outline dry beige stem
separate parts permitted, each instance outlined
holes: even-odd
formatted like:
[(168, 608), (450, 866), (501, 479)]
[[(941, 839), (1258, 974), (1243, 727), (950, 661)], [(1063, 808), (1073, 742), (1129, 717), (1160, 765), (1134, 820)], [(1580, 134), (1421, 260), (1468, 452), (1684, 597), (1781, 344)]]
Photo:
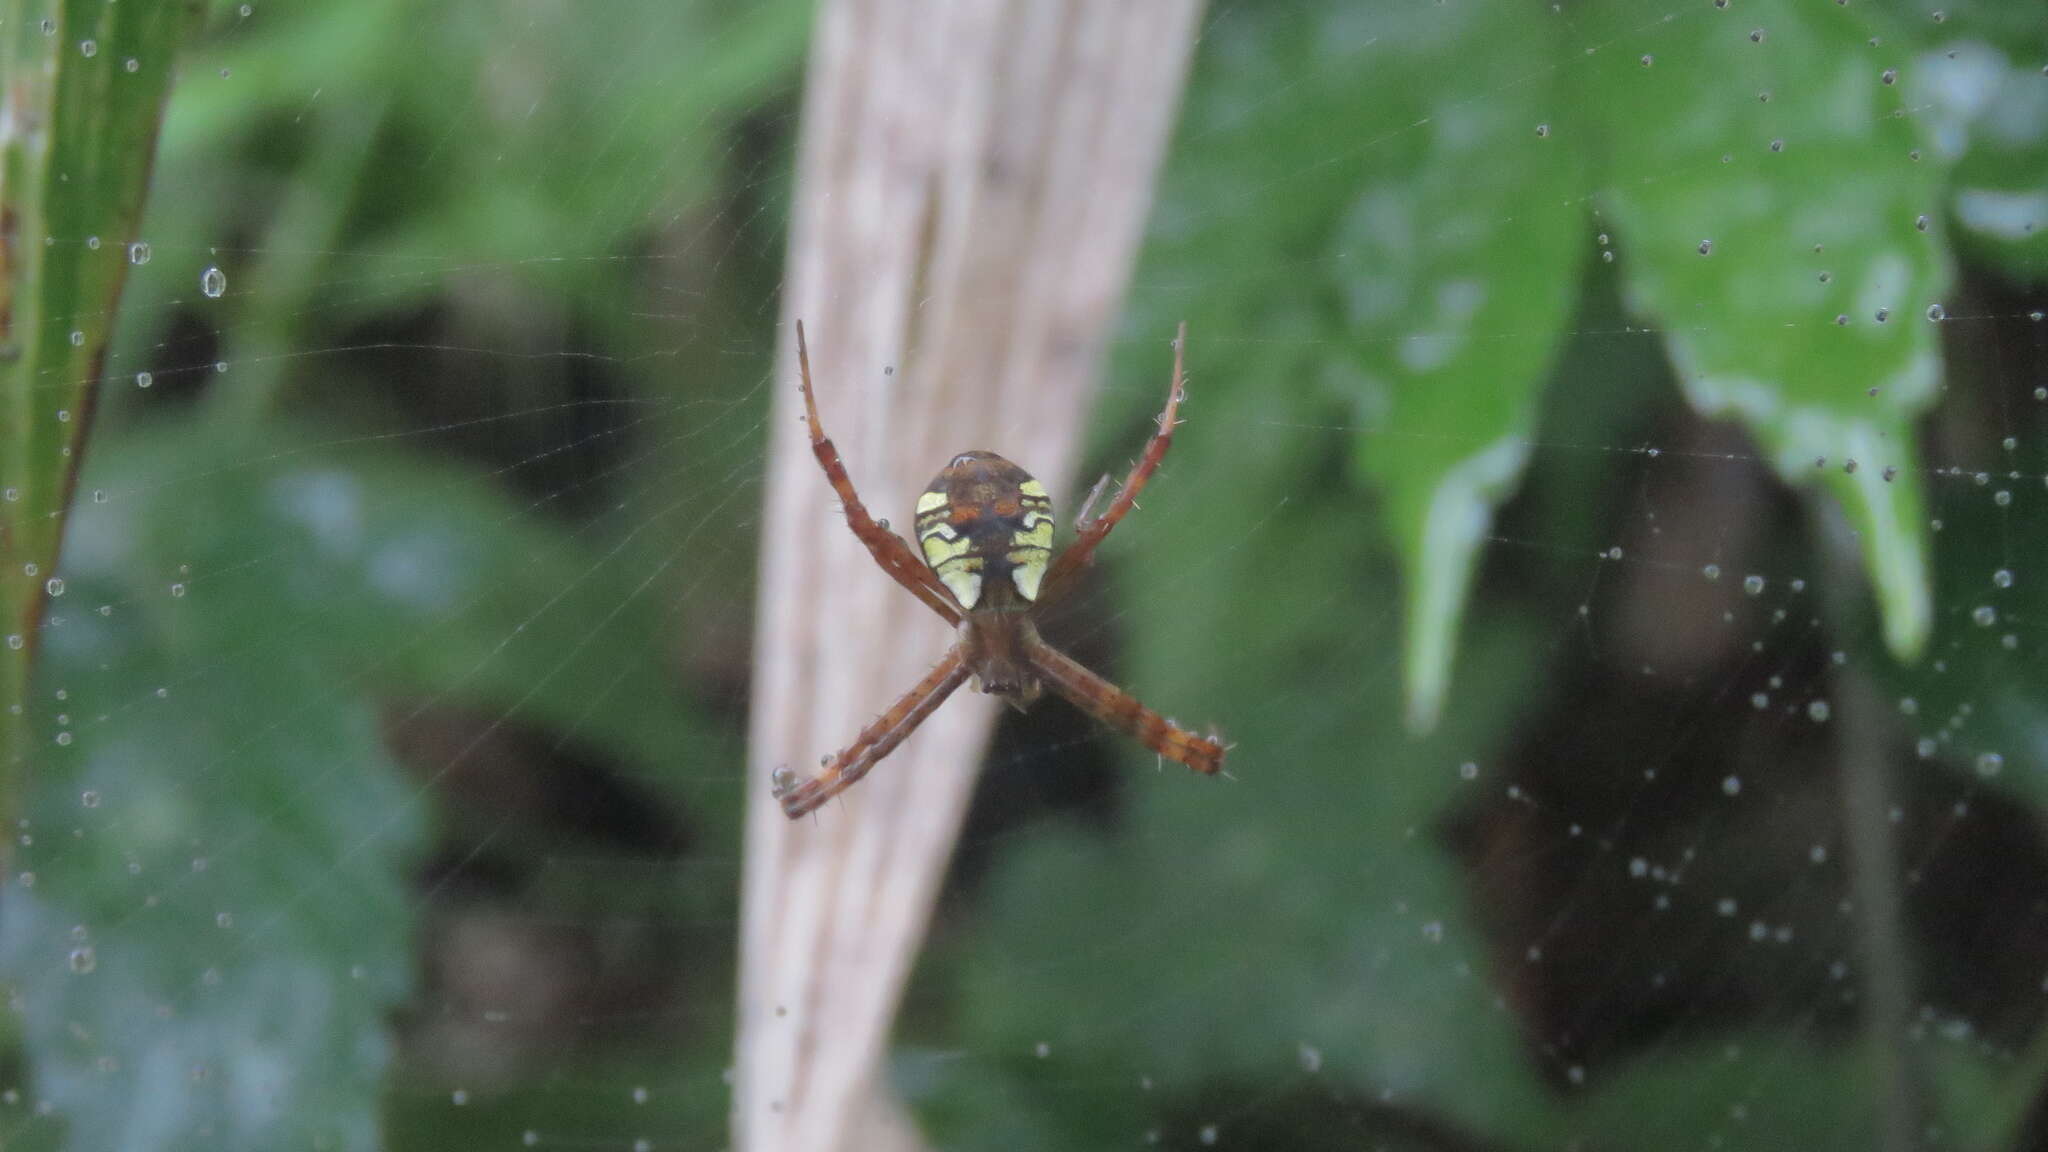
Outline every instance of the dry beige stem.
[[(734, 1130), (744, 1152), (862, 1152), (919, 1146), (880, 1077), (887, 1036), (963, 816), (993, 712), (987, 699), (957, 695), (871, 775), (814, 818), (790, 824), (769, 795), (770, 771), (782, 764), (804, 774), (915, 681), (952, 640), (941, 622), (878, 570), (843, 523), (801, 430), (790, 321), (806, 321), (822, 416), (870, 510), (907, 530), (913, 497), (953, 453), (977, 447), (997, 450), (1067, 492), (1104, 342), (1126, 284), (1196, 34), (1197, 0), (828, 0), (821, 7), (806, 99), (768, 476), (751, 734)], [(1160, 371), (1169, 365), (1171, 332), (1159, 332)]]

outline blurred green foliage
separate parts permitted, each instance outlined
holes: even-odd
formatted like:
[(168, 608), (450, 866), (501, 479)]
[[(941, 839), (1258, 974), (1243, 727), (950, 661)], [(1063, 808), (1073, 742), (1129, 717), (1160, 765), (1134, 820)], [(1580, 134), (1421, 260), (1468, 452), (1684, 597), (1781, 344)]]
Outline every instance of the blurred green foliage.
[[(1113, 465), (1143, 437), (1174, 320), (1190, 322), (1188, 421), (1142, 512), (1104, 551), (1106, 593), (1075, 613), (1124, 641), (1115, 672), (1151, 700), (1227, 725), (1239, 783), (1193, 784), (1130, 752), (1107, 823), (1011, 817), (960, 891), (914, 988), (897, 1081), (946, 1147), (1094, 1148), (1135, 1142), (1398, 1146), (1871, 1147), (1874, 1079), (1827, 964), (1847, 933), (1822, 912), (1783, 913), (1801, 948), (1698, 975), (1678, 1025), (1582, 1062), (1583, 1035), (1537, 1025), (1597, 872), (1622, 873), (1627, 835), (1528, 785), (1530, 732), (1576, 720), (1558, 686), (1608, 585), (1672, 567), (1655, 549), (1660, 444), (1680, 403), (1737, 422), (1804, 497), (1788, 528), (1763, 497), (1716, 510), (1701, 556), (1766, 559), (1771, 597), (1744, 592), (1735, 569), (1688, 605), (1779, 663), (1696, 673), (1685, 728), (1561, 771), (1611, 787), (1687, 861), (1671, 918), (1636, 896), (1622, 942), (1716, 964), (1752, 925), (1712, 910), (1727, 876), (1828, 908), (1840, 886), (1772, 874), (1775, 826), (1805, 850), (1835, 833), (1805, 805), (1832, 787), (1824, 769), (1795, 778), (1812, 724), (1787, 651), (1817, 636), (1874, 672), (1922, 762), (2038, 812), (2044, 669), (2004, 639), (2041, 618), (2042, 524), (2040, 426), (2013, 448), (1995, 388), (2016, 370), (1956, 350), (2012, 318), (2009, 305), (1952, 292), (1959, 260), (2035, 282), (2048, 123), (2038, 69), (2048, 31), (2001, 5), (1623, 4), (1226, 6), (1211, 12), (1095, 447)], [(50, 1114), (5, 1121), (10, 1142), (133, 1148), (714, 1144), (725, 1128), (740, 799), (738, 725), (764, 397), (806, 6), (709, 2), (504, 8), (377, 3), (214, 7), (181, 74), (105, 389), (30, 712), (32, 798), (0, 937), (31, 1089)], [(1988, 1147), (2018, 1126), (2034, 1085), (2009, 1047), (1937, 1026), (1948, 999), (1930, 987), (1916, 1049), (1928, 1120), (1953, 1146)], [(1640, 778), (1749, 703), (1784, 730), (1782, 787), (1723, 812), (1715, 778), (1665, 811)], [(1490, 802), (1556, 825), (1553, 838), (1453, 851), (1454, 827), (1502, 826)], [(1638, 969), (1609, 957), (1562, 1011), (1589, 1034)], [(1497, 912), (1558, 887), (1563, 910), (1530, 939)], [(1680, 455), (1740, 474), (1749, 453), (1696, 446)], [(1726, 992), (1793, 976), (1761, 1011)], [(147, 165), (108, 142), (99, 159), (132, 177)]]

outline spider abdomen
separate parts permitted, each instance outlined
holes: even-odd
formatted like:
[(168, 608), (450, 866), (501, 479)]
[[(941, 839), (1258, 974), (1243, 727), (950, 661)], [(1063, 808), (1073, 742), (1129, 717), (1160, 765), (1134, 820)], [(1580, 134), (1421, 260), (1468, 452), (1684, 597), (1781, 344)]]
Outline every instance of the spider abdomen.
[(1052, 504), (1044, 488), (1028, 472), (993, 452), (971, 451), (954, 457), (916, 502), (915, 532), (925, 560), (964, 609), (1016, 610), (1035, 601), (1051, 555), (1054, 520)]

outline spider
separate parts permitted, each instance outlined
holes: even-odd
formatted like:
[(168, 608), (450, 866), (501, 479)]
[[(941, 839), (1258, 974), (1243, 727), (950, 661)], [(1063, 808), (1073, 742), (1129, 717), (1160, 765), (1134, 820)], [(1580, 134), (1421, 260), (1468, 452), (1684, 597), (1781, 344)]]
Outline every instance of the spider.
[(1077, 538), (1055, 558), (1051, 551), (1054, 523), (1052, 504), (1043, 486), (1019, 466), (990, 451), (967, 451), (954, 457), (916, 501), (915, 532), (923, 558), (901, 537), (869, 516), (833, 443), (823, 432), (812, 386), (804, 328), (795, 325), (803, 395), (812, 451), (844, 507), (849, 525), (883, 571), (956, 629), (957, 641), (920, 682), (800, 784), (789, 767), (777, 768), (772, 777), (773, 793), (790, 819), (809, 813), (852, 785), (889, 754), (966, 681), (1022, 710), (1048, 687), (1088, 713), (1132, 735), (1160, 756), (1207, 775), (1219, 773), (1227, 747), (1213, 729), (1205, 738), (1181, 728), (1041, 639), (1034, 622), (1038, 611), (1065, 591), (1113, 527), (1125, 516), (1169, 449), (1183, 386), (1184, 322), (1178, 331), (1170, 393), (1145, 450), (1100, 518), (1089, 515), (1109, 478), (1105, 475), (1090, 492), (1077, 519)]

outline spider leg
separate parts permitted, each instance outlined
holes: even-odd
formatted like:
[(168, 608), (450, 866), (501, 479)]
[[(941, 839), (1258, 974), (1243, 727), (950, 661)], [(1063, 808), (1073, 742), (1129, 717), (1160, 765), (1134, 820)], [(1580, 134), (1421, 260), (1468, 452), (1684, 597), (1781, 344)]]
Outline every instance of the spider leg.
[(872, 518), (859, 497), (834, 443), (824, 434), (814, 396), (803, 325), (799, 319), (796, 329), (802, 391), (812, 450), (834, 491), (840, 497), (849, 525), (880, 567), (889, 575), (949, 623), (957, 626), (962, 616), (944, 585), (906, 541)]
[(969, 673), (956, 646), (910, 691), (859, 733), (854, 742), (829, 760), (816, 775), (799, 783), (787, 768), (778, 769), (772, 778), (774, 794), (786, 815), (794, 819), (811, 812), (852, 785), (900, 744), (967, 679)]
[(1053, 690), (1076, 706), (1112, 726), (1129, 733), (1161, 757), (1174, 760), (1201, 774), (1219, 773), (1227, 749), (1217, 740), (1195, 735), (1147, 708), (1137, 699), (1041, 640), (1027, 648), (1027, 657)]
[(1103, 483), (1099, 482), (1091, 492), (1076, 523), (1077, 537), (1055, 560), (1044, 578), (1041, 600), (1051, 600), (1077, 572), (1091, 562), (1094, 549), (1135, 505), (1136, 497), (1160, 465), (1170, 446), (1177, 420), (1177, 410), (1184, 393), (1184, 356), (1186, 324), (1181, 322), (1174, 345), (1174, 366), (1167, 402), (1156, 420), (1157, 430), (1126, 477), (1120, 490), (1100, 517), (1089, 516)]

